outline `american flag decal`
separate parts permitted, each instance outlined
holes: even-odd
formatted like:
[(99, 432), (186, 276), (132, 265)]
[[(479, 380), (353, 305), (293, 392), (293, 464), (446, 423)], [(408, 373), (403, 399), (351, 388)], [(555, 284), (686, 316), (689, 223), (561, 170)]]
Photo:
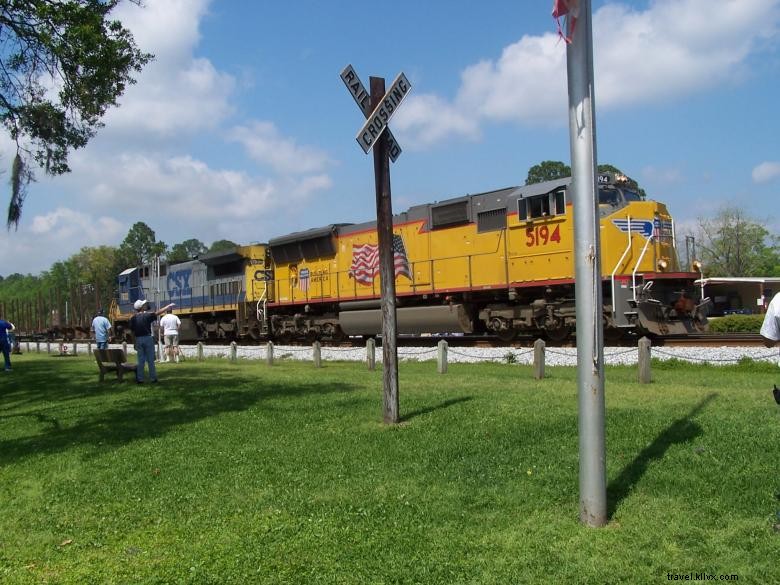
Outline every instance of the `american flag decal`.
[[(350, 269), (350, 275), (354, 277), (357, 282), (364, 285), (371, 285), (379, 272), (379, 259), (378, 244), (354, 244), (352, 262)], [(394, 263), (394, 272), (396, 277), (401, 275), (411, 279), (411, 274), (403, 240), (400, 235), (394, 234), (392, 244)]]
[(308, 268), (304, 268), (299, 271), (299, 289), (304, 293), (308, 291), (309, 287), (310, 276), (310, 272)]
[(666, 220), (662, 220), (658, 218), (654, 218), (654, 223), (653, 236), (660, 238), (671, 238), (674, 232), (673, 227), (673, 222)]

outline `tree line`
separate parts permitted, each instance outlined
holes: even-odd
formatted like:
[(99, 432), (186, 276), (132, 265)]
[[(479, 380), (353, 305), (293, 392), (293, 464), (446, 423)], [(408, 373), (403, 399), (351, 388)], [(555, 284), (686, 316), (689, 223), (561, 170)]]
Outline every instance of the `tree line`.
[(237, 244), (229, 240), (218, 240), (207, 246), (198, 239), (189, 239), (169, 247), (163, 242), (157, 240), (155, 232), (145, 222), (137, 222), (130, 229), (126, 237), (118, 247), (109, 246), (85, 247), (66, 260), (56, 262), (47, 270), (37, 275), (16, 273), (5, 276), (0, 275), (0, 310), (4, 317), (25, 329), (44, 330), (73, 326), (87, 330), (97, 310), (102, 309), (107, 312), (114, 298), (118, 273), (128, 268), (149, 264), (156, 256), (167, 262), (181, 262), (203, 254), (233, 249)]

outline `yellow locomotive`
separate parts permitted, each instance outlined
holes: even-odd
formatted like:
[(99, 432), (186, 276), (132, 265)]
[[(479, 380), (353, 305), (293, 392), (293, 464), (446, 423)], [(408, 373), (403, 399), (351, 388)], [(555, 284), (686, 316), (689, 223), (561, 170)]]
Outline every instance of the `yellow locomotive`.
[[(399, 333), (492, 333), (508, 340), (519, 334), (543, 335), (552, 340), (563, 340), (575, 330), (575, 290), (573, 212), (568, 190), (571, 179), (565, 179), (465, 196), (412, 208), (392, 218)], [(262, 299), (257, 299), (258, 326), (264, 334), (277, 338), (338, 338), (345, 335), (371, 335), (381, 332), (380, 292), (376, 222), (360, 224), (336, 224), (272, 239), (268, 244), (274, 272), (260, 275), (267, 279)], [(676, 252), (673, 220), (662, 203), (642, 199), (622, 178), (604, 174), (599, 175), (599, 202), (604, 321), (606, 332), (632, 331), (656, 334), (682, 334), (705, 329), (704, 302), (697, 304), (689, 293), (698, 274), (680, 268)]]

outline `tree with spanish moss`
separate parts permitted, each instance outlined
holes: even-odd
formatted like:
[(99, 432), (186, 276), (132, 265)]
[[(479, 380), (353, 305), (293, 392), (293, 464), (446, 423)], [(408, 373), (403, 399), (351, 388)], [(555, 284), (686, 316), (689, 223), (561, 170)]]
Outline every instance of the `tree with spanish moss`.
[[(69, 172), (68, 155), (72, 150), (84, 147), (103, 125), (102, 119), (109, 107), (114, 106), (129, 84), (135, 83), (134, 77), (153, 56), (137, 48), (132, 34), (117, 20), (111, 18), (111, 11), (123, 0), (0, 0), (0, 109), (0, 119), (17, 148), (11, 164), (11, 195), (7, 218), (7, 227), (18, 226), (29, 184), (34, 180), (36, 168), (53, 177)], [(139, 5), (141, 0), (124, 0)]]

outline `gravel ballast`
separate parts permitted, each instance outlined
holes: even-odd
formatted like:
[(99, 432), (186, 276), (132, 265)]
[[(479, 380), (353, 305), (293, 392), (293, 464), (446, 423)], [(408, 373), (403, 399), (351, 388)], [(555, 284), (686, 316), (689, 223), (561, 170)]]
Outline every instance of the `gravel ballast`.
[[(744, 358), (780, 364), (780, 353), (777, 348), (755, 347), (652, 347), (650, 356), (662, 360), (676, 359), (692, 363), (705, 363), (715, 365), (732, 365)], [(477, 348), (449, 347), (448, 352), (448, 363), (504, 362), (529, 365), (533, 363), (534, 348)], [(322, 361), (351, 361), (362, 362), (366, 360), (366, 351), (365, 347), (345, 348), (322, 347), (321, 352)], [(604, 360), (606, 365), (633, 365), (637, 363), (638, 348), (614, 347), (604, 347)], [(545, 364), (549, 366), (577, 366), (576, 348), (556, 348), (545, 348)], [(399, 347), (398, 352), (399, 361), (436, 361), (438, 353), (437, 347)], [(274, 359), (289, 359), (303, 361), (313, 361), (313, 351), (311, 347), (276, 345), (274, 349)], [(236, 354), (239, 359), (266, 360), (267, 350), (265, 345), (253, 346), (237, 346)], [(229, 358), (231, 348), (223, 346), (203, 346), (204, 357), (214, 357)], [(191, 359), (196, 358), (197, 346), (180, 346), (185, 356)], [(382, 348), (377, 346), (375, 357), (378, 364), (382, 359)], [(133, 351), (128, 345), (128, 352)]]

